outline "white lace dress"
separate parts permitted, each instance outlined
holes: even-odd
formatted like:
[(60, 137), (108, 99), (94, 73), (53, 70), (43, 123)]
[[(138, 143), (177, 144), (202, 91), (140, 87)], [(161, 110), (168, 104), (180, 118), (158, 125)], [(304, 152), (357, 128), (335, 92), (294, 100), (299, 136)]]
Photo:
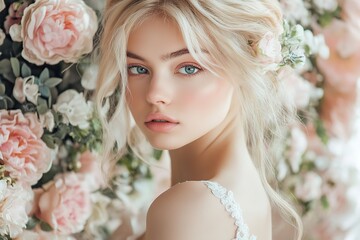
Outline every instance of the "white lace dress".
[(215, 197), (217, 197), (225, 208), (227, 212), (231, 215), (235, 222), (234, 223), (237, 227), (235, 237), (235, 238), (231, 240), (256, 240), (255, 236), (250, 234), (248, 226), (246, 224), (243, 219), (241, 209), (235, 200), (232, 192), (228, 190), (216, 182), (208, 181), (202, 181), (211, 191)]

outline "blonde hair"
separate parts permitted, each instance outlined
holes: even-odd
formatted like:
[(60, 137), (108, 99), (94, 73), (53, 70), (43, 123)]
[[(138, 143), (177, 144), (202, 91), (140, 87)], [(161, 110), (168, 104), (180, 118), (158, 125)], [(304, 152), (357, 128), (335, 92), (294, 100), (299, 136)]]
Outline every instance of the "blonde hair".
[[(99, 77), (96, 90), (96, 102), (103, 128), (103, 148), (104, 164), (107, 168), (107, 176), (111, 176), (108, 171), (113, 169), (118, 159), (126, 153), (128, 143), (135, 153), (142, 154), (137, 145), (142, 138), (138, 130), (132, 131), (130, 114), (126, 103), (125, 94), (127, 86), (127, 73), (126, 54), (127, 42), (130, 32), (149, 16), (158, 15), (177, 23), (190, 53), (201, 64), (212, 71), (231, 71), (232, 81), (238, 89), (243, 128), (247, 138), (247, 144), (252, 158), (258, 170), (264, 187), (273, 203), (296, 223), (298, 230), (297, 240), (302, 238), (302, 223), (300, 218), (290, 205), (271, 187), (268, 180), (274, 177), (270, 143), (282, 132), (282, 126), (286, 125), (294, 115), (294, 109), (284, 105), (281, 85), (274, 74), (264, 74), (263, 69), (267, 66), (259, 61), (252, 47), (269, 31), (277, 35), (282, 33), (282, 14), (277, 0), (180, 0), (143, 0), (139, 1), (131, 0), (108, 0), (104, 14), (102, 35), (99, 47)], [(207, 55), (202, 54), (206, 50)]]

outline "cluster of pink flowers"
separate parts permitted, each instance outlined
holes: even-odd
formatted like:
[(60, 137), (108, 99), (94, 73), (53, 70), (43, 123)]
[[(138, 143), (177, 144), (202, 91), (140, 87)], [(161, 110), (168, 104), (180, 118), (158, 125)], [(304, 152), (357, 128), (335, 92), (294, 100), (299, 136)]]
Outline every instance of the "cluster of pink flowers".
[[(0, 10), (9, 12), (0, 31), (0, 56), (1, 64), (11, 63), (10, 69), (15, 73), (0, 72), (0, 89), (14, 85), (10, 92), (13, 94), (6, 99), (12, 99), (0, 108), (0, 237), (9, 237), (13, 239), (71, 239), (70, 235), (83, 231), (92, 211), (91, 193), (102, 186), (98, 162), (99, 158), (97, 154), (89, 150), (77, 153), (77, 161), (80, 165), (76, 171), (69, 171), (60, 161), (61, 154), (59, 149), (63, 143), (55, 142), (52, 150), (48, 145), (52, 140), (44, 141), (45, 132), (48, 136), (62, 124), (69, 125), (85, 130), (89, 129), (93, 110), (90, 102), (85, 100), (83, 94), (71, 89), (57, 94), (51, 107), (51, 89), (59, 83), (61, 78), (51, 78), (48, 69), (44, 69), (43, 64), (74, 63), (93, 50), (93, 39), (98, 27), (96, 12), (81, 0), (42, 0), (14, 1), (7, 6), (4, 0), (0, 0)], [(9, 41), (22, 43), (21, 59), (6, 59), (6, 49), (1, 46)], [(32, 74), (26, 62), (39, 66), (42, 70), (42, 76), (38, 77)], [(56, 172), (54, 176), (45, 180), (42, 178), (55, 166), (63, 170)], [(49, 109), (40, 111), (40, 102), (49, 99)], [(32, 227), (25, 228), (28, 223), (34, 223)], [(4, 79), (12, 84), (2, 84)], [(56, 115), (61, 117), (60, 123), (56, 119)], [(0, 101), (7, 98), (0, 96)], [(16, 106), (10, 101), (16, 101)], [(34, 106), (33, 110), (27, 106)]]

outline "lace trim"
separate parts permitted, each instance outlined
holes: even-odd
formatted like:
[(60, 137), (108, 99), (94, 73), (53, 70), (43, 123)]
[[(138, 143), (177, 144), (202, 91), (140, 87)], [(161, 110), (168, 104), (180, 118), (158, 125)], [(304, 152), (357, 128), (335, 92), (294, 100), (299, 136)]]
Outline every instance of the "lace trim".
[(235, 225), (237, 226), (235, 238), (231, 240), (256, 240), (256, 237), (254, 235), (250, 235), (248, 226), (245, 224), (242, 215), (242, 211), (235, 200), (232, 191), (229, 191), (218, 183), (210, 181), (202, 181), (211, 191), (215, 197), (219, 198), (221, 203), (222, 203), (227, 211), (235, 221)]

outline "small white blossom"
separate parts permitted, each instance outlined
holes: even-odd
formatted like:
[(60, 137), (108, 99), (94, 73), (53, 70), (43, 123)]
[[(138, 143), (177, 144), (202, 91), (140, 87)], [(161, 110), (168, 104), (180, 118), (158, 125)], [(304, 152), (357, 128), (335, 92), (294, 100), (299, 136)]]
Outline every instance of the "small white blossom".
[(13, 89), (13, 95), (18, 102), (23, 103), (26, 99), (36, 105), (37, 103), (38, 96), (40, 95), (39, 91), (39, 87), (36, 83), (35, 85), (35, 80), (34, 76), (30, 76), (25, 78), (24, 79), (20, 77), (16, 78), (15, 83), (15, 85)]
[(312, 32), (310, 30), (306, 30), (304, 33), (304, 45), (308, 46), (310, 50), (310, 54), (318, 54), (321, 58), (326, 59), (329, 57), (330, 53), (328, 46), (326, 44), (324, 36), (320, 34), (321, 35), (314, 36)]
[(303, 178), (302, 181), (298, 181), (295, 186), (295, 193), (298, 198), (306, 202), (307, 201), (315, 200), (320, 198), (322, 193), (321, 188), (322, 182), (322, 178), (317, 174), (313, 172), (307, 172)]
[(90, 90), (94, 90), (96, 88), (96, 84), (98, 73), (98, 66), (94, 64), (92, 64), (86, 69), (82, 77), (81, 82), (82, 86), (86, 89)]
[(10, 27), (9, 32), (10, 36), (13, 41), (18, 42), (22, 42), (23, 40), (21, 36), (21, 26), (18, 24), (14, 24)]
[(326, 11), (330, 12), (335, 11), (338, 6), (337, 0), (313, 0), (313, 2), (316, 8), (322, 13), (322, 12)]
[(50, 131), (52, 131), (55, 126), (55, 123), (54, 116), (51, 111), (48, 111), (44, 114), (40, 115), (40, 121), (42, 125), (43, 126)]
[(310, 14), (308, 10), (305, 6), (303, 0), (280, 0), (281, 7), (282, 7), (285, 19), (286, 19), (292, 23), (298, 22), (300, 21), (302, 25), (306, 26), (310, 24)]

